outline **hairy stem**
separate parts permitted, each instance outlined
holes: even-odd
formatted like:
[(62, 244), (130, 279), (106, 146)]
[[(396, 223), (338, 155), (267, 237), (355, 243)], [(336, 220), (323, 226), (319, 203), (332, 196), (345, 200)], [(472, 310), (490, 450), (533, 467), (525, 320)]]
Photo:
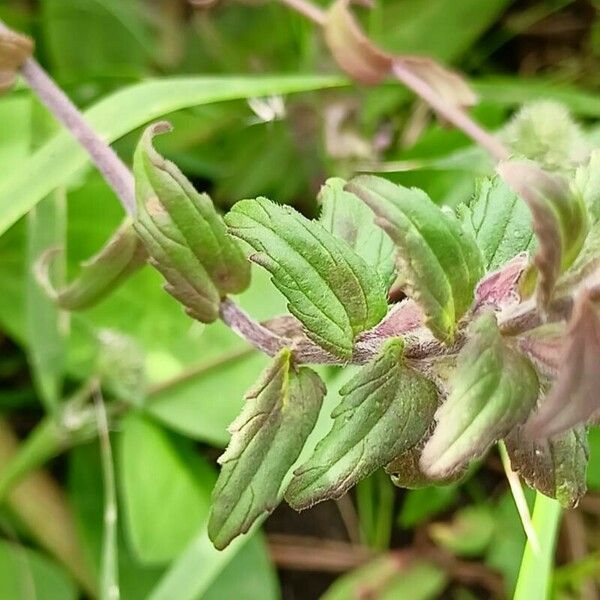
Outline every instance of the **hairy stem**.
[(293, 10), (309, 19), (319, 26), (323, 26), (326, 21), (326, 14), (321, 8), (311, 3), (304, 0), (281, 0), (281, 2)]
[[(54, 116), (70, 132), (86, 151), (108, 184), (112, 188), (128, 214), (133, 215), (135, 211), (134, 179), (131, 172), (114, 151), (88, 124), (79, 110), (34, 59), (27, 59), (19, 70), (22, 76), (41, 101)], [(9, 30), (5, 24), (0, 20), (0, 33)]]

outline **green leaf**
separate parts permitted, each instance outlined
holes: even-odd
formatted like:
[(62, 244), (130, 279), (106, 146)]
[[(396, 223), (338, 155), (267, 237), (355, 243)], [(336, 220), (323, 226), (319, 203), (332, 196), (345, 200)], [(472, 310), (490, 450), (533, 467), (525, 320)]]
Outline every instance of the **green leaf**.
[(535, 244), (535, 236), (533, 232), (530, 212), (524, 201), (499, 177), (479, 179), (475, 193), (468, 205), (461, 205), (458, 210), (464, 227), (473, 234), (482, 253), (485, 266), (488, 271), (495, 271), (523, 251), (531, 251)]
[(108, 78), (139, 77), (150, 63), (155, 50), (152, 36), (148, 26), (150, 22), (148, 17), (144, 18), (143, 7), (138, 0), (125, 3), (115, 0), (42, 0), (40, 14), (44, 37), (44, 45), (51, 63), (53, 74), (61, 80), (84, 81), (94, 78)]
[(130, 219), (125, 219), (103, 247), (94, 255), (83, 263), (81, 272), (77, 278), (64, 287), (60, 286), (56, 288), (49, 273), (51, 260), (55, 253), (55, 249), (46, 247), (47, 252), (40, 257), (35, 267), (38, 281), (44, 288), (51, 299), (55, 301), (58, 306), (66, 310), (73, 311), (88, 308), (103, 299), (125, 280), (129, 276), (145, 264), (147, 255), (140, 239), (134, 230)]
[(588, 432), (589, 456), (589, 467), (587, 471), (587, 484), (591, 490), (595, 491), (600, 490), (600, 428), (596, 426), (591, 426)]
[[(103, 99), (84, 112), (84, 117), (97, 134), (110, 143), (148, 122), (174, 111), (189, 107), (228, 100), (323, 89), (348, 85), (343, 78), (327, 76), (283, 76), (247, 77), (179, 77), (148, 81), (122, 89)], [(40, 200), (57, 187), (68, 182), (79, 169), (89, 163), (89, 157), (68, 132), (62, 131), (16, 168), (10, 177), (2, 178), (0, 185), (0, 236)], [(37, 173), (33, 179), (30, 173)]]
[(312, 456), (294, 472), (294, 477), (286, 493), (286, 500), (295, 509), (303, 509), (329, 498), (338, 498), (360, 480), (418, 443), (430, 427), (437, 405), (437, 393), (435, 385), (405, 364), (402, 357), (404, 343), (396, 338), (386, 342), (375, 359), (367, 365), (340, 390), (343, 399), (333, 412), (334, 423), (327, 436), (318, 443)]
[(573, 264), (584, 244), (589, 228), (587, 209), (582, 195), (576, 187), (571, 185), (561, 176), (548, 173), (542, 170), (531, 161), (509, 161), (500, 165), (497, 170), (500, 175), (526, 202), (532, 214), (534, 230), (538, 240), (538, 249), (534, 261), (537, 271), (537, 300), (540, 307), (546, 309), (551, 299), (555, 284), (560, 274)]
[(447, 578), (442, 570), (426, 562), (418, 562), (407, 565), (391, 553), (375, 559), (355, 570), (337, 579), (320, 600), (353, 600), (366, 597), (378, 600), (394, 600), (406, 598), (412, 600), (433, 600), (439, 597), (446, 586)]
[(251, 245), (258, 252), (250, 257), (270, 272), (274, 284), (287, 298), (290, 312), (302, 322), (309, 337), (325, 349), (342, 358), (351, 358), (354, 338), (360, 333), (376, 325), (387, 312), (386, 295), (379, 277), (346, 243), (330, 234), (320, 223), (308, 220), (290, 207), (278, 205), (264, 198), (238, 202), (225, 218), (231, 233)]
[(451, 393), (435, 414), (437, 426), (424, 448), (421, 459), (421, 466), (426, 474), (433, 477), (445, 477), (462, 468), (466, 462), (483, 455), (492, 444), (506, 435), (518, 424), (524, 421), (536, 403), (538, 395), (538, 381), (534, 369), (524, 357), (506, 343), (500, 334), (494, 315), (486, 314), (479, 318), (470, 329), (468, 342), (459, 354), (457, 368), (450, 380)]
[(459, 489), (457, 485), (438, 486), (433, 486), (419, 489), (411, 490), (407, 493), (398, 518), (398, 522), (399, 526), (405, 529), (409, 529), (429, 520), (436, 515), (445, 511), (451, 507), (459, 498)]
[(428, 533), (437, 544), (456, 555), (472, 557), (480, 556), (490, 544), (495, 528), (495, 520), (491, 508), (487, 505), (477, 505), (464, 508), (457, 512), (450, 523), (434, 523), (429, 526)]
[(386, 233), (374, 223), (374, 213), (353, 194), (344, 190), (345, 180), (338, 178), (329, 178), (321, 188), (318, 199), (322, 207), (320, 222), (327, 230), (337, 237), (346, 241), (358, 255), (362, 257), (367, 264), (375, 268), (379, 274), (383, 283), (388, 287), (392, 284), (395, 274), (395, 251), (394, 244)]
[(0, 597), (12, 600), (28, 600), (32, 598), (39, 600), (75, 600), (78, 596), (77, 589), (70, 577), (53, 561), (36, 551), (15, 543), (0, 540)]
[(168, 562), (181, 552), (192, 539), (195, 533), (208, 517), (211, 487), (214, 480), (214, 475), (208, 464), (197, 455), (189, 444), (176, 443), (175, 438), (147, 419), (132, 413), (123, 422), (123, 428), (118, 449), (118, 461), (123, 501), (123, 515), (129, 540), (135, 553), (144, 564), (162, 564)]
[(272, 511), (280, 501), (283, 480), (297, 459), (316, 422), (326, 389), (319, 377), (307, 367), (296, 369), (292, 364), (292, 355), (288, 349), (283, 349), (263, 373), (255, 386), (247, 394), (246, 406), (231, 426), (232, 438), (227, 450), (219, 459), (222, 469), (213, 493), (212, 509), (208, 529), (210, 538), (218, 549), (224, 548), (237, 536), (248, 531), (257, 518)]
[(158, 123), (146, 129), (135, 152), (134, 165), (136, 185), (137, 213), (134, 226), (150, 255), (152, 264), (163, 274), (167, 281), (166, 290), (184, 305), (187, 313), (200, 321), (209, 323), (217, 319), (221, 298), (230, 293), (240, 293), (250, 285), (250, 266), (238, 245), (227, 233), (225, 225), (208, 196), (197, 192), (189, 181), (173, 163), (164, 159), (152, 146), (153, 135), (170, 131), (170, 124)]
[[(35, 265), (41, 255), (50, 247), (64, 245), (66, 238), (66, 196), (64, 188), (58, 188), (38, 204), (27, 216), (27, 277), (26, 306), (28, 349), (29, 359), (36, 388), (47, 411), (56, 411), (62, 392), (62, 381), (65, 362), (66, 340), (69, 326), (68, 317), (57, 308), (40, 287), (35, 277)], [(37, 102), (32, 102), (32, 128), (35, 133), (32, 146), (36, 147), (55, 130), (55, 124), (44, 108)], [(59, 263), (54, 265), (54, 276), (60, 281), (66, 277), (66, 264), (64, 258)]]
[(439, 340), (450, 343), (455, 335), (457, 323), (471, 305), (476, 284), (483, 273), (481, 254), (472, 236), (463, 230), (454, 216), (436, 206), (423, 191), (395, 185), (387, 180), (373, 176), (358, 176), (347, 185), (347, 189), (361, 198), (377, 215), (377, 222), (390, 236), (398, 248), (399, 273), (403, 280), (406, 293), (420, 305), (426, 316), (426, 323)]
[(589, 454), (586, 427), (578, 427), (550, 440), (532, 441), (521, 434), (518, 429), (505, 439), (512, 470), (518, 473), (531, 487), (544, 494), (559, 501), (566, 508), (574, 508), (587, 489), (586, 482), (586, 473)]

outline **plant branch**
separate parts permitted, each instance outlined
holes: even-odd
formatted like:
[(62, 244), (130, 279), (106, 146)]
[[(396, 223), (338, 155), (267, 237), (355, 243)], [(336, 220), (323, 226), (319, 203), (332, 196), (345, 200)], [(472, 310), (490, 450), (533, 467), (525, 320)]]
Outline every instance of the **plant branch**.
[[(61, 89), (54, 82), (40, 65), (33, 59), (26, 59), (19, 72), (41, 101), (57, 120), (61, 122), (86, 151), (108, 184), (112, 188), (128, 214), (133, 215), (135, 211), (134, 179), (131, 172), (114, 151), (88, 124), (81, 113)], [(9, 31), (8, 27), (0, 20), (0, 33)]]
[(495, 161), (499, 162), (510, 158), (510, 152), (499, 140), (484, 129), (471, 118), (466, 112), (454, 105), (448, 103), (441, 98), (427, 83), (417, 76), (399, 60), (394, 62), (392, 69), (395, 75), (404, 85), (410, 89), (446, 120), (459, 129), (490, 154)]
[(319, 26), (323, 26), (326, 21), (326, 15), (325, 11), (311, 3), (304, 0), (281, 0), (282, 3), (298, 13), (304, 16)]

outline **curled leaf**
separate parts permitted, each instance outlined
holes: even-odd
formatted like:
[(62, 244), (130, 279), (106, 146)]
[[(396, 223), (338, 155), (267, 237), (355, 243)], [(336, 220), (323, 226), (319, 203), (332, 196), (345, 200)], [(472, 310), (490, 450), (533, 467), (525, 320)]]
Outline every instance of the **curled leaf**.
[(281, 499), (283, 480), (297, 459), (317, 419), (326, 389), (317, 374), (305, 367), (297, 369), (293, 366), (291, 352), (284, 348), (262, 374), (258, 382), (247, 394), (244, 409), (230, 427), (232, 437), (226, 451), (219, 459), (222, 469), (213, 493), (213, 503), (208, 528), (208, 533), (216, 548), (223, 549), (237, 536), (248, 531), (257, 518), (272, 511)]
[(525, 436), (520, 427), (505, 439), (512, 469), (516, 472), (532, 487), (545, 495), (557, 499), (565, 508), (574, 508), (587, 489), (586, 480), (586, 473), (589, 455), (587, 440), (587, 432), (585, 427), (578, 427), (565, 432), (555, 439), (534, 441)]
[(396, 338), (386, 342), (374, 360), (361, 369), (357, 375), (341, 388), (340, 393), (343, 399), (331, 414), (334, 422), (330, 431), (317, 445), (311, 457), (296, 470), (285, 497), (289, 504), (297, 510), (305, 509), (323, 500), (340, 497), (360, 480), (392, 460), (419, 442), (429, 428), (437, 405), (437, 390), (431, 382), (405, 364), (402, 356), (404, 344), (401, 339)]
[(33, 41), (28, 37), (8, 29), (0, 31), (0, 94), (11, 88), (16, 78), (17, 71), (22, 65), (32, 54), (34, 47)]
[(537, 303), (543, 310), (548, 307), (556, 283), (560, 274), (566, 270), (576, 259), (585, 241), (588, 230), (588, 220), (586, 207), (582, 195), (562, 177), (544, 172), (531, 161), (514, 161), (501, 164), (498, 168), (498, 172), (511, 188), (525, 200), (533, 216), (533, 225), (539, 244), (534, 260), (537, 270)]
[(352, 77), (361, 83), (372, 85), (380, 83), (391, 71), (393, 60), (391, 55), (378, 49), (367, 37), (362, 31), (359, 25), (349, 8), (351, 0), (336, 0), (329, 9), (324, 27), (324, 34), (325, 40), (333, 57), (341, 68)]
[(492, 444), (506, 435), (517, 425), (523, 422), (535, 405), (538, 395), (538, 382), (536, 374), (529, 361), (505, 342), (498, 329), (495, 317), (489, 313), (476, 320), (469, 331), (469, 340), (459, 354), (457, 367), (450, 380), (451, 393), (437, 411), (435, 417), (437, 424), (435, 430), (423, 449), (421, 464), (423, 471), (431, 477), (442, 478), (455, 473), (469, 461), (483, 455)]
[(393, 242), (385, 232), (374, 223), (374, 214), (359, 198), (344, 189), (346, 181), (340, 178), (329, 178), (319, 192), (318, 199), (322, 207), (320, 221), (325, 228), (337, 237), (346, 241), (358, 255), (362, 257), (367, 264), (376, 269), (387, 290), (393, 282), (396, 268), (395, 261), (395, 250)]
[(387, 311), (387, 298), (380, 277), (346, 242), (335, 237), (318, 222), (308, 220), (290, 207), (278, 205), (264, 198), (239, 201), (226, 217), (230, 232), (246, 242), (257, 251), (249, 258), (271, 272), (274, 285), (287, 297), (290, 312), (304, 325), (308, 337), (325, 349), (342, 358), (351, 358), (355, 336), (379, 323)]
[(100, 251), (88, 260), (82, 263), (82, 270), (80, 275), (73, 281), (61, 289), (56, 289), (50, 279), (50, 272), (51, 260), (59, 249), (50, 249), (43, 254), (35, 265), (35, 276), (48, 295), (52, 299), (63, 309), (73, 311), (85, 309), (99, 302), (118, 286), (129, 276), (146, 263), (147, 254), (141, 241), (134, 229), (130, 220), (126, 219), (120, 226)]
[(378, 48), (363, 32), (350, 9), (351, 0), (336, 0), (328, 10), (324, 26), (324, 34), (325, 40), (334, 59), (343, 70), (360, 83), (371, 85), (378, 84), (393, 72), (394, 65), (399, 64), (425, 83), (447, 102), (460, 107), (467, 107), (476, 104), (477, 97), (466, 82), (459, 74), (445, 68), (431, 58), (406, 55), (393, 55)]
[(538, 410), (526, 424), (526, 435), (534, 439), (551, 438), (588, 421), (600, 408), (600, 370), (598, 366), (600, 362), (600, 298), (597, 292), (584, 289), (578, 295), (568, 327), (565, 340), (560, 357), (558, 375), (548, 395), (542, 402)]
[(464, 231), (454, 215), (442, 210), (421, 190), (399, 186), (379, 177), (365, 175), (354, 178), (346, 187), (364, 201), (377, 216), (376, 223), (384, 229), (396, 245), (399, 275), (404, 292), (419, 305), (425, 315), (425, 323), (437, 338), (444, 342), (451, 342), (454, 338), (458, 321), (472, 304), (475, 286), (483, 273), (481, 254), (472, 236)]
[(136, 150), (134, 160), (134, 172), (136, 180), (137, 215), (134, 225), (150, 256), (150, 261), (163, 275), (167, 281), (166, 290), (183, 304), (189, 315), (203, 322), (211, 322), (217, 318), (221, 298), (230, 293), (239, 293), (246, 289), (250, 281), (250, 266), (239, 246), (228, 234), (224, 223), (207, 194), (199, 194), (187, 179), (173, 163), (165, 159), (154, 149), (152, 142), (154, 135), (170, 131), (170, 124), (163, 122), (151, 126), (145, 131)]

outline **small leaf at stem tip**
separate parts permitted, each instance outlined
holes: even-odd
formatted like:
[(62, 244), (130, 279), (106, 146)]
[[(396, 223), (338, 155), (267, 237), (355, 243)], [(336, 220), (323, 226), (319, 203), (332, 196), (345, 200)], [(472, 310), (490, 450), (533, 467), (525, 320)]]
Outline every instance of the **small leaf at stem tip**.
[(377, 324), (387, 313), (387, 299), (384, 287), (379, 276), (346, 242), (335, 237), (318, 222), (308, 220), (289, 206), (282, 206), (263, 198), (239, 201), (225, 217), (230, 233), (248, 243), (257, 252), (249, 258), (271, 273), (273, 283), (287, 299), (290, 312), (304, 325), (307, 334), (314, 342), (338, 357), (349, 359), (352, 355), (354, 341), (357, 335)]
[(495, 317), (491, 314), (485, 314), (475, 321), (468, 332), (468, 341), (459, 354), (457, 366), (449, 382), (451, 391), (447, 399), (436, 412), (436, 428), (424, 448), (421, 458), (421, 466), (424, 472), (431, 477), (440, 478), (448, 476), (463, 468), (471, 460), (482, 456), (492, 444), (505, 436), (517, 425), (523, 422), (535, 405), (538, 395), (538, 381), (535, 371), (527, 359), (508, 345), (499, 332)]
[(552, 438), (588, 421), (600, 408), (600, 370), (598, 366), (600, 362), (600, 299), (598, 291), (582, 289), (577, 297), (560, 357), (558, 375), (549, 393), (542, 401), (538, 410), (525, 425), (525, 435), (534, 439)]
[(35, 266), (35, 275), (38, 282), (48, 295), (60, 308), (71, 311), (82, 310), (96, 304), (116, 288), (128, 277), (144, 265), (147, 259), (147, 253), (130, 220), (126, 219), (100, 251), (82, 264), (82, 271), (76, 279), (61, 289), (54, 288), (50, 278), (49, 271), (52, 259), (60, 249), (54, 248), (49, 249), (40, 257)]
[(221, 299), (229, 293), (239, 293), (245, 290), (250, 282), (250, 266), (237, 242), (228, 235), (225, 225), (208, 195), (198, 193), (176, 165), (162, 157), (154, 148), (152, 143), (154, 135), (170, 131), (170, 125), (164, 121), (150, 126), (144, 132), (136, 150), (134, 160), (134, 173), (136, 181), (137, 215), (134, 225), (150, 256), (150, 261), (163, 275), (167, 281), (166, 290), (184, 305), (187, 313), (202, 322), (212, 322), (217, 318)]
[(10, 89), (13, 85), (15, 81), (17, 72), (24, 62), (32, 55), (34, 47), (33, 41), (28, 37), (11, 30), (0, 31), (0, 95)]
[(472, 235), (464, 230), (454, 215), (442, 210), (421, 190), (399, 186), (385, 179), (368, 175), (353, 178), (345, 188), (355, 194), (369, 206), (377, 216), (376, 223), (385, 230), (396, 245), (399, 276), (405, 293), (419, 305), (425, 314), (425, 323), (439, 340), (448, 343), (453, 341), (458, 321), (468, 310), (473, 300), (475, 287), (484, 272), (481, 253)]
[(325, 386), (316, 373), (306, 367), (294, 368), (290, 349), (284, 348), (274, 359), (261, 376), (257, 384), (247, 393), (245, 407), (230, 427), (232, 437), (226, 451), (219, 459), (222, 469), (213, 493), (213, 504), (208, 527), (209, 536), (216, 548), (223, 549), (237, 536), (248, 531), (254, 522), (262, 515), (270, 513), (281, 500), (282, 486), (284, 479), (298, 457), (317, 419), (325, 392)]
[(386, 341), (375, 359), (360, 370), (357, 375), (340, 389), (342, 400), (332, 413), (333, 423), (331, 430), (317, 445), (311, 457), (296, 470), (285, 497), (290, 506), (299, 511), (329, 498), (339, 498), (360, 480), (419, 443), (430, 427), (438, 402), (436, 388), (433, 383), (414, 370), (405, 365), (402, 357), (404, 345), (402, 339), (396, 338)]
[[(585, 241), (588, 231), (588, 218), (587, 211), (582, 195), (561, 176), (547, 173), (530, 161), (511, 161), (499, 164), (497, 171), (510, 187), (522, 197), (529, 207), (533, 218), (533, 226), (539, 245), (534, 261), (537, 271), (537, 303), (543, 311), (547, 308), (551, 300), (553, 291), (558, 278), (576, 259)], [(525, 274), (525, 283), (529, 280)]]
[(517, 428), (505, 439), (512, 470), (516, 472), (533, 488), (547, 496), (554, 498), (565, 508), (574, 508), (587, 489), (586, 480), (586, 473), (589, 456), (586, 427), (582, 426), (565, 432), (551, 441), (546, 439), (535, 441), (528, 438), (521, 428)]
[(448, 103), (461, 107), (468, 107), (477, 103), (477, 97), (468, 84), (459, 74), (445, 68), (431, 58), (407, 55), (393, 55), (378, 48), (363, 32), (350, 9), (351, 0), (336, 0), (328, 10), (324, 27), (324, 37), (331, 54), (342, 70), (360, 83), (371, 85), (377, 84), (391, 74), (394, 63), (398, 63), (429, 86)]
[(376, 269), (387, 290), (392, 285), (396, 269), (394, 244), (384, 231), (374, 223), (375, 215), (359, 198), (344, 189), (346, 181), (340, 178), (329, 178), (322, 187), (318, 196), (318, 200), (322, 207), (322, 212), (319, 220), (322, 225), (335, 236), (347, 242), (357, 254), (363, 258), (368, 265)]

